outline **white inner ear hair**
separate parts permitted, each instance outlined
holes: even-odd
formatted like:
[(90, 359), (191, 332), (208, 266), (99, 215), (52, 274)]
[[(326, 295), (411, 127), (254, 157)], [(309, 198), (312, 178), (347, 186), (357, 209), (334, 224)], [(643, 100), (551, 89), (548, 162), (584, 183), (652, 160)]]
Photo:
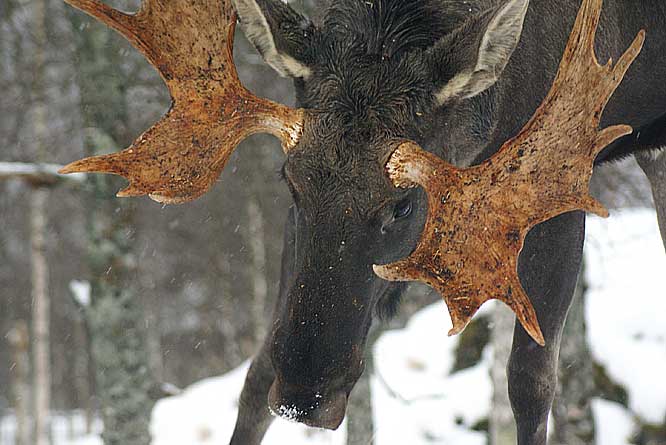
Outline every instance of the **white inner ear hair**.
[(464, 71), (455, 75), (435, 96), (438, 104), (442, 105), (454, 97), (466, 97), (462, 92), (466, 90), (467, 85), (470, 83), (473, 73), (469, 71)]
[(301, 63), (292, 57), (288, 55), (284, 54), (278, 54), (278, 57), (281, 57), (284, 66), (290, 74), (291, 76), (306, 79), (311, 75), (311, 71), (309, 67)]
[(644, 152), (644, 156), (650, 160), (651, 161), (656, 161), (666, 155), (666, 146), (663, 146), (658, 148), (648, 150)]
[(306, 78), (310, 76), (311, 72), (309, 68), (302, 64), (292, 57), (278, 52), (270, 27), (262, 11), (254, 0), (234, 0), (233, 3), (240, 18), (242, 28), (247, 38), (255, 45), (262, 55), (265, 61), (283, 77), (295, 77)]

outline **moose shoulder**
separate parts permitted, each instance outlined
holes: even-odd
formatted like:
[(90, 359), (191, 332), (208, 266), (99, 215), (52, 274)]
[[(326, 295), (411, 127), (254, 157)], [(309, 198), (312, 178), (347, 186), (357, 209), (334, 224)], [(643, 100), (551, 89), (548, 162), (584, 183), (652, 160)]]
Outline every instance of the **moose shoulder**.
[[(392, 263), (411, 254), (430, 220), (428, 198), (423, 189), (395, 187), (384, 168), (397, 150), (395, 142), (408, 140), (460, 168), (485, 162), (523, 128), (543, 100), (553, 82), (580, 4), (577, 0), (336, 0), (327, 7), (315, 23), (279, 0), (145, 0), (137, 15), (124, 14), (97, 0), (65, 0), (110, 25), (131, 41), (160, 72), (174, 100), (168, 114), (123, 152), (74, 162), (64, 170), (116, 173), (131, 180), (122, 196), (149, 195), (160, 202), (184, 202), (198, 197), (211, 187), (237, 143), (252, 132), (269, 132), (280, 138), (287, 155), (283, 172), (294, 201), (286, 229), (280, 289), (272, 329), (247, 374), (232, 444), (259, 444), (274, 413), (313, 426), (334, 429), (342, 422), (351, 390), (362, 372), (366, 339), (375, 311), (395, 307), (403, 286), (380, 279), (372, 266)], [(546, 424), (555, 389), (559, 341), (580, 266), (585, 218), (581, 212), (568, 212), (534, 227), (527, 235), (517, 266), (520, 284), (525, 291), (521, 307), (533, 306), (534, 312), (519, 319), (531, 327), (529, 334), (517, 323), (508, 370), (510, 395), (521, 445), (546, 444)], [(649, 36), (642, 53), (607, 106), (600, 126), (627, 124), (603, 136), (604, 143), (615, 141), (599, 155), (598, 162), (641, 151), (641, 165), (652, 183), (659, 216), (665, 215), (663, 168), (666, 156), (653, 153), (666, 144), (666, 61), (666, 7), (661, 0), (606, 0), (597, 36), (596, 53), (602, 61), (630, 50), (617, 66), (626, 68), (640, 48), (642, 28)], [(253, 97), (238, 81), (231, 54), (236, 10), (247, 38), (280, 75), (293, 77), (300, 109), (293, 109)], [(583, 0), (582, 16), (594, 16), (586, 31), (594, 33), (602, 0)], [(614, 90), (625, 71), (599, 68)], [(582, 110), (597, 125), (604, 103)], [(593, 155), (602, 143), (584, 142)], [(464, 307), (465, 318), (474, 313)]]

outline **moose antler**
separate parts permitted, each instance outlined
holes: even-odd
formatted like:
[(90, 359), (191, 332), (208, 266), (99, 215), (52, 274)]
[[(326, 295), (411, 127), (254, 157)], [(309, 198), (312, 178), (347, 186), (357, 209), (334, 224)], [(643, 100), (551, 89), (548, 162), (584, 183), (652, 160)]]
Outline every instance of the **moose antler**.
[(245, 137), (258, 132), (267, 132), (281, 138), (285, 152), (296, 144), (300, 136), (304, 120), (304, 111), (289, 108), (254, 96), (240, 84), (233, 62), (233, 40), (236, 17), (229, 0), (144, 0), (138, 13), (131, 15), (116, 10), (96, 0), (64, 0), (69, 4), (105, 23), (128, 39), (160, 73), (171, 94), (172, 106), (166, 115), (122, 152), (79, 160), (63, 168), (60, 173), (87, 172), (111, 173), (126, 177), (131, 184), (117, 196), (135, 196), (148, 194), (154, 200), (165, 203), (181, 203), (197, 198), (207, 191), (218, 177), (233, 150)]
[(598, 64), (594, 50), (594, 40), (601, 12), (602, 0), (584, 0), (580, 10), (552, 88), (534, 115), (516, 137), (506, 142), (495, 155), (480, 165), (466, 169), (458, 169), (410, 142), (400, 143), (387, 164), (388, 174), (397, 186), (408, 187), (420, 184), (428, 194), (428, 218), (417, 249), (407, 258), (392, 264), (375, 267), (376, 273), (389, 281), (423, 281), (439, 291), (446, 301), (453, 323), (450, 335), (461, 332), (482, 304), (489, 299), (500, 299), (513, 310), (524, 328), (538, 344), (546, 345), (535, 312), (518, 278), (517, 261), (528, 231), (536, 225), (562, 213), (580, 209), (608, 217), (606, 209), (589, 195), (589, 184), (595, 158), (602, 149), (618, 138), (632, 132), (631, 126), (619, 125), (598, 131), (602, 112), (633, 61), (641, 51), (645, 35), (642, 30), (614, 68), (610, 60), (604, 67)]

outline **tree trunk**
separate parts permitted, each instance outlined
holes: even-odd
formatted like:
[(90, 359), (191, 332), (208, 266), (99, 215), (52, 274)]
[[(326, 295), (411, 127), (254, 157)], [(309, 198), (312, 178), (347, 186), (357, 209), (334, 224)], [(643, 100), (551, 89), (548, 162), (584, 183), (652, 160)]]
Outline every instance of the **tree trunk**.
[(90, 367), (89, 358), (90, 348), (88, 342), (87, 334), (83, 320), (75, 320), (73, 328), (73, 335), (74, 343), (80, 352), (76, 355), (74, 363), (75, 380), (74, 380), (78, 403), (80, 408), (84, 409), (85, 419), (85, 430), (86, 434), (92, 434), (92, 425), (94, 417), (94, 408), (90, 385)]
[(16, 425), (15, 445), (31, 445), (31, 438), (29, 424), (29, 402), (31, 395), (29, 380), (30, 371), (29, 368), (29, 336), (27, 324), (23, 321), (17, 321), (6, 337), (12, 349), (13, 370), (12, 368), (12, 390), (13, 405), (15, 409)]
[[(372, 374), (368, 364), (366, 369), (357, 382), (350, 396), (347, 412), (347, 445), (374, 445), (374, 431), (370, 379)], [(372, 354), (368, 353), (368, 363), (372, 361)]]
[[(132, 210), (128, 202), (119, 202), (112, 192), (118, 185), (109, 185), (107, 178), (95, 177), (90, 179), (92, 194), (87, 198), (89, 247), (88, 254), (91, 271), (91, 304), (85, 312), (90, 335), (92, 360), (94, 364), (97, 391), (104, 428), (102, 438), (105, 445), (148, 445), (150, 441), (149, 424), (154, 401), (148, 394), (155, 386), (148, 362), (148, 351), (143, 323), (143, 308), (133, 284), (134, 259), (131, 253), (132, 241), (130, 235)], [(90, 147), (98, 145), (88, 140), (86, 144)]]
[(584, 308), (585, 294), (584, 273), (581, 272), (576, 288), (572, 305), (569, 311), (564, 329), (560, 353), (558, 376), (558, 392), (554, 402), (552, 412), (554, 423), (554, 428), (551, 441), (552, 445), (593, 445), (595, 436), (594, 423), (590, 402), (595, 390), (593, 362), (586, 339), (585, 313)]
[(374, 445), (374, 427), (372, 403), (372, 396), (370, 383), (371, 377), (374, 372), (374, 356), (373, 351), (375, 342), (381, 335), (386, 328), (381, 324), (377, 324), (371, 328), (368, 338), (366, 348), (366, 357), (365, 370), (356, 384), (350, 396), (347, 412), (347, 445)]
[(649, 180), (651, 187), (659, 225), (661, 236), (666, 248), (666, 153), (663, 151), (656, 153), (641, 153), (636, 155), (636, 159), (640, 167), (646, 174)]
[(493, 356), (491, 375), (493, 386), (493, 392), (492, 407), (489, 420), (490, 430), (490, 445), (515, 445), (517, 441), (515, 424), (508, 394), (508, 383), (506, 369), (511, 349), (515, 318), (512, 312), (503, 305), (497, 305), (493, 312), (492, 334)]
[[(90, 175), (88, 181), (86, 200), (88, 250), (91, 278), (91, 302), (85, 313), (90, 336), (91, 354), (95, 371), (96, 388), (104, 427), (102, 438), (105, 445), (148, 445), (150, 441), (149, 424), (154, 401), (149, 392), (157, 386), (150, 372), (148, 349), (143, 322), (143, 307), (135, 287), (136, 261), (133, 251), (133, 201), (117, 199), (114, 194), (122, 186), (118, 180), (104, 175)], [(70, 9), (69, 13), (76, 42), (77, 83), (80, 89), (82, 126), (85, 132), (84, 140), (85, 156), (101, 154), (96, 150), (118, 150), (128, 145), (131, 141), (125, 77), (122, 67), (128, 64), (130, 57), (109, 29), (96, 24), (80, 32), (90, 19)]]
[[(71, 348), (62, 338), (57, 328), (52, 327), (54, 340), (51, 344), (50, 357), (51, 355), (51, 381), (60, 383), (53, 385), (51, 396), (51, 409), (53, 412), (62, 411), (64, 414), (71, 407), (70, 403), (72, 399), (71, 394), (72, 392), (70, 386), (63, 383), (67, 381), (69, 364), (67, 354), (67, 350)], [(57, 313), (60, 308), (56, 306), (60, 303), (56, 300), (52, 301), (53, 310), (52, 317), (54, 321), (58, 319), (61, 314)], [(68, 438), (74, 438), (71, 435), (71, 428), (68, 428)], [(71, 416), (68, 412), (65, 417)]]
[[(48, 190), (41, 188), (34, 188), (31, 194), (30, 213), (31, 240), (32, 290), (33, 365), (34, 369), (33, 379), (34, 397), (34, 445), (46, 445), (50, 444), (49, 419), (51, 388), (49, 335), (50, 325), (50, 304), (48, 292), (49, 282), (46, 254), (46, 205), (48, 197)], [(45, 146), (48, 135), (45, 96), (45, 71), (47, 38), (46, 33), (46, 0), (36, 0), (33, 4), (33, 33), (35, 41), (33, 102), (34, 106), (34, 117), (33, 126), (36, 143), (36, 157), (38, 162), (43, 160), (46, 150)]]
[(249, 229), (249, 241), (251, 249), (252, 263), (252, 282), (253, 288), (252, 315), (254, 327), (254, 335), (256, 344), (261, 345), (265, 334), (265, 307), (267, 296), (266, 267), (266, 249), (264, 236), (263, 213), (255, 197), (250, 197), (247, 204), (247, 209)]
[(228, 256), (225, 255), (220, 258), (220, 269), (222, 278), (220, 282), (220, 294), (222, 297), (221, 318), (226, 322), (221, 323), (219, 328), (225, 343), (223, 346), (224, 354), (224, 369), (229, 370), (241, 363), (246, 359), (238, 342), (238, 333), (234, 324), (225, 320), (234, 320), (236, 316), (233, 303), (233, 297), (231, 297), (232, 289), (230, 282), (232, 278), (232, 267)]
[[(134, 272), (134, 261), (131, 251), (131, 204), (117, 201), (112, 192), (118, 185), (109, 185), (106, 178), (97, 177), (90, 180), (93, 193), (87, 201), (88, 217), (89, 259), (91, 266), (92, 303), (86, 314), (91, 335), (91, 345), (104, 427), (103, 440), (106, 445), (146, 445), (150, 444), (149, 421), (154, 402), (147, 393), (154, 386), (149, 370), (145, 333), (142, 327), (143, 311), (131, 278)], [(87, 143), (88, 147), (99, 146), (89, 139)]]
[[(162, 351), (162, 347), (161, 330), (159, 314), (154, 315), (149, 319), (151, 320), (146, 319), (145, 331), (146, 339), (146, 345), (148, 352), (148, 360), (151, 372), (156, 382), (165, 382), (165, 372)], [(144, 307), (145, 312), (147, 308)]]
[(46, 225), (45, 208), (49, 192), (45, 189), (37, 188), (32, 191), (31, 198), (31, 253), (33, 297), (32, 315), (33, 335), (33, 354), (34, 372), (33, 376), (35, 445), (46, 445), (50, 444), (49, 433), (50, 385), (51, 381), (49, 337), (50, 321), (50, 303), (48, 293), (48, 275), (45, 240)]
[(375, 431), (372, 404), (372, 397), (370, 380), (375, 371), (374, 356), (374, 345), (381, 335), (389, 329), (403, 329), (414, 314), (427, 305), (440, 300), (439, 294), (423, 286), (408, 287), (407, 283), (393, 283), (384, 298), (389, 300), (400, 299), (399, 310), (390, 320), (380, 321), (371, 327), (366, 346), (366, 365), (364, 373), (352, 391), (347, 410), (347, 445), (370, 445), (374, 444)]

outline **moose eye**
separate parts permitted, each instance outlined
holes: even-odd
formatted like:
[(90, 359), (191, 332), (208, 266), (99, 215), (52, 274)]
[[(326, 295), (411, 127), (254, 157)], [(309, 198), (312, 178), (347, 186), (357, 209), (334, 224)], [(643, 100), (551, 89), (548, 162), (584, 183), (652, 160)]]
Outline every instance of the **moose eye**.
[(396, 204), (393, 214), (394, 219), (404, 218), (410, 215), (412, 211), (412, 203), (410, 199), (405, 199)]

